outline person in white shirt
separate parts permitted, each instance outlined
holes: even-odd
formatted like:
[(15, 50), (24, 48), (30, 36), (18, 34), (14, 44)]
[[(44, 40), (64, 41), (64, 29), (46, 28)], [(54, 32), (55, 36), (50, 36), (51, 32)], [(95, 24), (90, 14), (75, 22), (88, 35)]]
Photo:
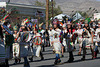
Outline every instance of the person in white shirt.
[(73, 33), (76, 33), (78, 35), (77, 40), (77, 41), (79, 44), (79, 50), (78, 55), (81, 55), (82, 41), (82, 36), (83, 30), (81, 24), (76, 24), (78, 25), (78, 29)]
[(54, 30), (52, 25), (48, 26), (50, 27), (50, 30), (48, 30), (49, 36), (50, 46), (52, 47), (53, 46), (51, 42), (52, 42), (53, 38), (53, 34)]
[(59, 38), (61, 31), (60, 29), (59, 29), (57, 24), (54, 24), (54, 30), (53, 35), (53, 39), (51, 43), (52, 43), (56, 54), (56, 58), (54, 64), (58, 64), (62, 61), (60, 59), (61, 49), (61, 45), (62, 47), (60, 40), (60, 36)]
[[(93, 32), (91, 28), (89, 26), (88, 21), (85, 21), (85, 26), (82, 28), (84, 29), (83, 32), (82, 37), (83, 35), (83, 41), (82, 45), (83, 51), (83, 57), (81, 59), (83, 62), (85, 59), (86, 51), (86, 47), (87, 49), (89, 47), (91, 50), (92, 55), (92, 59), (94, 59), (94, 55), (93, 46)], [(89, 46), (88, 47), (88, 45), (89, 45)]]
[[(39, 57), (42, 59), (40, 60), (44, 60), (43, 53), (42, 55), (42, 51), (41, 48), (42, 50), (41, 42), (42, 44), (41, 37), (42, 36), (38, 33), (37, 29), (34, 30), (33, 41), (34, 41), (33, 44), (33, 52), (34, 56)], [(35, 38), (38, 37), (41, 39), (39, 39)]]
[[(18, 44), (18, 40), (17, 40), (19, 36), (19, 33), (21, 33), (17, 31), (18, 29), (18, 27), (16, 26), (13, 27), (14, 32), (13, 37), (14, 35), (14, 41), (13, 45)], [(12, 52), (14, 53), (15, 63), (13, 64), (17, 64), (19, 62), (20, 64), (21, 59), (20, 61), (20, 57), (16, 56), (16, 52)], [(14, 49), (14, 48), (13, 47), (13, 49)]]
[(97, 58), (97, 54), (99, 51), (98, 50), (98, 46), (100, 46), (100, 22), (98, 22), (98, 27), (95, 32), (95, 36), (98, 38), (95, 39), (97, 39), (95, 43), (94, 54), (94, 58)]
[(63, 55), (65, 47), (67, 46), (66, 41), (66, 36), (65, 38), (67, 31), (66, 24), (63, 24), (62, 28), (63, 26), (63, 34), (62, 47), (62, 57), (64, 57), (64, 55)]

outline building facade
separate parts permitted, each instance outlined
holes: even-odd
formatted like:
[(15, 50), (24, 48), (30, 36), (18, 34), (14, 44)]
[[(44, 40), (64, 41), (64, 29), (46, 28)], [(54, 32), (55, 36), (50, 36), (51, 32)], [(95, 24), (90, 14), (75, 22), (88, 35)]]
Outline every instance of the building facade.
[[(42, 22), (45, 21), (45, 7), (38, 7), (34, 5), (32, 5), (20, 4), (14, 3), (0, 2), (0, 8), (4, 7), (6, 10), (7, 11), (10, 13), (11, 12), (13, 12), (10, 17), (11, 18), (13, 22), (19, 22), (16, 18), (20, 18), (20, 20), (25, 19), (23, 18), (29, 17), (33, 19), (36, 19), (41, 20), (42, 18)], [(15, 21), (15, 20), (16, 20), (17, 21)]]

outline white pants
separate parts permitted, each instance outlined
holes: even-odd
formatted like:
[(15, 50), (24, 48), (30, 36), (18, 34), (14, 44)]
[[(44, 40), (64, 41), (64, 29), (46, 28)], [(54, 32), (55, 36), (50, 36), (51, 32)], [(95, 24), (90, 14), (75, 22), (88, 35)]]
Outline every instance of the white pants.
[(33, 48), (33, 52), (34, 56), (40, 57), (41, 46), (39, 45), (34, 45)]
[(92, 39), (90, 38), (83, 38), (83, 49), (85, 47), (90, 49), (90, 45), (93, 49)]
[(82, 47), (82, 43), (83, 39), (80, 37), (79, 36), (77, 40), (79, 43), (79, 47)]
[(61, 52), (61, 48), (62, 46), (60, 42), (54, 42), (53, 47), (54, 45), (54, 51), (55, 49), (56, 53), (60, 53)]

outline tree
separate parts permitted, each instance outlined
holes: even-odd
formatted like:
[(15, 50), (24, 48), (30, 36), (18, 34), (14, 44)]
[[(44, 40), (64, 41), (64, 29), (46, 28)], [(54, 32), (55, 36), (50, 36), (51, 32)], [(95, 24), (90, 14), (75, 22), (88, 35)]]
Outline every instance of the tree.
[(35, 6), (39, 6), (44, 7), (46, 5), (44, 3), (37, 1), (35, 1)]
[[(61, 6), (56, 6), (56, 2), (54, 1), (53, 0), (53, 15), (55, 16), (59, 14), (63, 13), (60, 7)], [(49, 3), (49, 20), (52, 16), (52, 2), (50, 0)], [(35, 5), (37, 6), (46, 7), (46, 4), (38, 1), (35, 1)]]
[(54, 8), (54, 16), (62, 13), (62, 11), (59, 5), (57, 8)]
[[(56, 6), (56, 2), (54, 1), (53, 0), (53, 15), (55, 16), (59, 14), (63, 13), (60, 7), (61, 6)], [(49, 3), (49, 20), (52, 16), (52, 2), (50, 0)]]

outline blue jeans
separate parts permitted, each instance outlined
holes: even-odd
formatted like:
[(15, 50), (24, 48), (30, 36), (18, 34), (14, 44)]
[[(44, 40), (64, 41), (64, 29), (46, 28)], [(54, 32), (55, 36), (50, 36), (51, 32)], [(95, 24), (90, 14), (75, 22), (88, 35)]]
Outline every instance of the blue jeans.
[(96, 43), (99, 45), (95, 45), (94, 51), (97, 51), (98, 50), (98, 46), (100, 46), (100, 43)]
[(56, 54), (56, 60), (60, 59), (59, 54)]

